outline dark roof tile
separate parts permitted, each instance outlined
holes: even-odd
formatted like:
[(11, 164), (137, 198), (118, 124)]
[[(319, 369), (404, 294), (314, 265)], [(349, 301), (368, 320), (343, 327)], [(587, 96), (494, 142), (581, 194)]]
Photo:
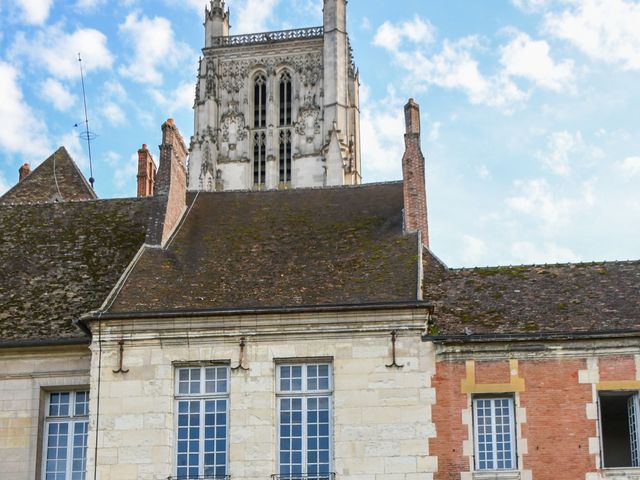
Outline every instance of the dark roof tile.
[(17, 184), (0, 198), (0, 204), (15, 204), (38, 203), (86, 200), (97, 199), (95, 193), (81, 172), (64, 147), (60, 147), (57, 151), (35, 169), (23, 180)]
[(193, 204), (184, 223), (167, 249), (149, 249), (144, 252), (112, 306), (111, 313), (234, 308), (253, 308), (413, 301), (417, 299), (418, 254), (417, 235), (403, 236), (402, 231), (403, 183), (390, 183), (366, 186), (263, 192), (202, 193), (189, 199)]

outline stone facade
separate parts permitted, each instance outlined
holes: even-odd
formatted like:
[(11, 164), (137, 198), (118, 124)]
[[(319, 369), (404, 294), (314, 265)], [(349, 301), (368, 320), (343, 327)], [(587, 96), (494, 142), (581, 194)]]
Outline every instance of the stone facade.
[(205, 18), (205, 46), (199, 67), (194, 106), (195, 122), (190, 148), (189, 173), (189, 190), (209, 191), (288, 188), (347, 185), (360, 184), (359, 79), (352, 61), (346, 29), (346, 0), (326, 0), (324, 26), (280, 32), (229, 36), (229, 12), (224, 12), (224, 2), (212, 1)]
[[(231, 372), (229, 403), (229, 473), (234, 479), (264, 480), (277, 472), (277, 417), (275, 383), (275, 369), (278, 361), (301, 362), (322, 359), (333, 363), (332, 469), (340, 479), (361, 480), (393, 479), (406, 480), (431, 479), (436, 467), (435, 458), (429, 455), (428, 440), (435, 433), (429, 412), (436, 396), (429, 381), (434, 368), (432, 346), (419, 338), (424, 326), (425, 310), (404, 311), (336, 313), (176, 319), (169, 322), (147, 319), (102, 322), (102, 369), (98, 372), (100, 350), (94, 337), (91, 392), (98, 391), (97, 378), (101, 379), (101, 399), (98, 432), (98, 479), (103, 480), (157, 480), (175, 474), (175, 370), (177, 366), (201, 365), (213, 361), (237, 366), (241, 357), (243, 368)], [(92, 398), (90, 446), (95, 440), (97, 404)], [(124, 366), (128, 373), (112, 373), (119, 366), (119, 340), (124, 340)], [(392, 365), (391, 330), (397, 331), (396, 351), (398, 367)], [(246, 338), (246, 348), (240, 357), (240, 338)], [(91, 472), (94, 458), (90, 450), (88, 467)]]
[(64, 389), (87, 388), (89, 384), (89, 369), (91, 357), (86, 345), (76, 346), (33, 348), (0, 349), (0, 479), (29, 480), (41, 478), (42, 452), (41, 448), (42, 438), (44, 403), (47, 392), (58, 391)]

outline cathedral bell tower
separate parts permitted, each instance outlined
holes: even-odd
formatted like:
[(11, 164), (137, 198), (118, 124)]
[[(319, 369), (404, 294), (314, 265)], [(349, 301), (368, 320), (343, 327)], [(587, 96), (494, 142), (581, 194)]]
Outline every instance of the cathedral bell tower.
[(359, 184), (361, 179), (359, 104), (359, 77), (353, 62), (346, 26), (346, 0), (324, 0), (324, 26), (242, 35), (229, 35), (229, 13), (223, 0), (212, 0), (205, 10), (205, 45), (199, 67), (194, 109), (195, 123), (191, 141), (188, 174), (190, 191), (258, 190), (349, 185)]

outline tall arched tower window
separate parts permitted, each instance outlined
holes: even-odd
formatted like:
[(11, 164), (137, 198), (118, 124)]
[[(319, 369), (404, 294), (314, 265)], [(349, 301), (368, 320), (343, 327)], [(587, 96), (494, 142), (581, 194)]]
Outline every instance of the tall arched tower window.
[(291, 183), (291, 163), (292, 158), (291, 149), (291, 130), (287, 129), (280, 130), (279, 141), (279, 181), (284, 186)]
[(254, 159), (253, 163), (254, 187), (259, 188), (263, 187), (265, 185), (266, 175), (266, 135), (264, 131), (259, 131), (254, 133)]
[(258, 74), (255, 79), (254, 86), (254, 128), (266, 128), (267, 104), (267, 80), (265, 74)]
[(286, 71), (280, 76), (279, 87), (279, 126), (289, 126), (292, 122), (292, 82), (290, 73)]

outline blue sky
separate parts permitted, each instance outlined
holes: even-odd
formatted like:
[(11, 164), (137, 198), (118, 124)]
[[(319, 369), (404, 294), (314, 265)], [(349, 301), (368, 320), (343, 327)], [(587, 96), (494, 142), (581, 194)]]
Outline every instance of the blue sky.
[[(402, 106), (412, 96), (422, 107), (432, 248), (448, 265), (457, 266), (638, 259), (640, 252), (640, 1), (624, 0), (350, 0), (349, 28), (362, 81), (363, 171), (366, 182), (400, 179), (403, 144)], [(156, 158), (162, 121), (173, 116), (188, 142), (192, 127), (192, 106), (197, 59), (203, 43), (203, 0), (0, 0), (0, 193), (16, 183), (18, 167), (25, 161), (35, 166), (60, 145), (66, 146), (88, 177), (88, 161), (74, 124), (83, 120), (77, 53), (83, 53), (91, 128), (98, 136), (93, 145), (96, 189), (101, 198), (135, 195), (136, 152), (142, 143), (149, 144)], [(229, 0), (233, 34), (321, 24), (321, 0)]]

